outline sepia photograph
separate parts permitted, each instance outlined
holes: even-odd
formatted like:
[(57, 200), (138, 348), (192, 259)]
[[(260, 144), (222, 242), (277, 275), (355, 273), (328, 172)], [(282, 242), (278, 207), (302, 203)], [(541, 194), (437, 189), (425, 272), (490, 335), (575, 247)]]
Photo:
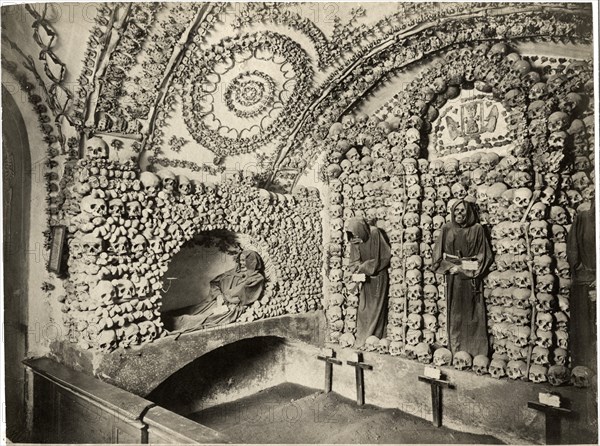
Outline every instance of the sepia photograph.
[(2, 444), (598, 444), (596, 164), (598, 160), (598, 1), (563, 2), (343, 2), (21, 2), (0, 2), (1, 44), (2, 212)]

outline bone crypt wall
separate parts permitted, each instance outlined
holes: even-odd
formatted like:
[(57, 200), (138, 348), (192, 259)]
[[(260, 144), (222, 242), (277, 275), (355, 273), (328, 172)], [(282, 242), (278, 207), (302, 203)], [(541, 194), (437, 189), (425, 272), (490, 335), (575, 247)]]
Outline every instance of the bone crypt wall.
[[(27, 125), (32, 159), (32, 194), (29, 257), (28, 347), (30, 356), (52, 355), (69, 363), (53, 345), (68, 343), (96, 358), (148, 344), (168, 335), (160, 318), (169, 264), (187, 242), (199, 234), (220, 230), (238, 234), (265, 259), (266, 290), (262, 298), (243, 313), (238, 323), (323, 310), (329, 323), (328, 342), (350, 347), (355, 330), (358, 289), (350, 283), (342, 225), (351, 215), (362, 215), (385, 231), (392, 245), (387, 338), (369, 340), (366, 349), (440, 364), (447, 362), (446, 303), (441, 279), (429, 271), (431, 248), (453, 199), (469, 196), (475, 199), (495, 253), (494, 270), (485, 278), (485, 295), (493, 358), (470, 363), (477, 372), (536, 381), (565, 378), (575, 364), (569, 363), (569, 270), (566, 263), (565, 236), (574, 216), (594, 200), (594, 115), (591, 5), (587, 4), (518, 5), (430, 4), (384, 4), (379, 8), (348, 4), (134, 4), (3, 7), (2, 84), (16, 101)], [(53, 226), (66, 226), (65, 264), (60, 274), (46, 272)], [(534, 328), (531, 332), (531, 290), (536, 294)], [(533, 360), (530, 368), (524, 367), (530, 341)]]

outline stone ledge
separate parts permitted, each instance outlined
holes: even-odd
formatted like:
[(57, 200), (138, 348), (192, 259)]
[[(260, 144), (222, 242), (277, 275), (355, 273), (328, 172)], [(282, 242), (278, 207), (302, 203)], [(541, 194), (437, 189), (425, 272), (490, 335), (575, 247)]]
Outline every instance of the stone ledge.
[(73, 344), (66, 342), (57, 342), (52, 345), (53, 356), (59, 361), (67, 366), (95, 376), (106, 382), (140, 396), (146, 396), (168, 377), (189, 363), (207, 353), (225, 345), (244, 339), (269, 336), (279, 337), (291, 341), (297, 341), (318, 346), (324, 345), (325, 327), (325, 320), (322, 310), (308, 313), (275, 317), (247, 323), (239, 323), (190, 332), (177, 336), (165, 336), (145, 345), (124, 349), (120, 348), (110, 353), (82, 351)]

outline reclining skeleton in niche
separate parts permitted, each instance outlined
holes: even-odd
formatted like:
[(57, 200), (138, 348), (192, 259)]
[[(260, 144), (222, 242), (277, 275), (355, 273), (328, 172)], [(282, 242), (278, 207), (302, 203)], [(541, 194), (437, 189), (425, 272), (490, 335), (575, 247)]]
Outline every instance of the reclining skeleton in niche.
[(179, 310), (172, 315), (172, 329), (176, 332), (186, 332), (202, 328), (206, 328), (235, 322), (247, 307), (259, 299), (263, 293), (265, 278), (263, 272), (264, 265), (262, 259), (256, 251), (243, 251), (236, 259), (237, 266), (217, 276), (210, 282), (210, 293), (208, 302), (195, 305)]

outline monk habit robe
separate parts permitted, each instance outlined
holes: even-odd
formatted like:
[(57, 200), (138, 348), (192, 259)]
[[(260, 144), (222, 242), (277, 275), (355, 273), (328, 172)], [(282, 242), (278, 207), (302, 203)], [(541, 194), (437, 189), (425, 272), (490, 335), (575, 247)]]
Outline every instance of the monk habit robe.
[(367, 276), (366, 281), (362, 284), (359, 297), (359, 306), (357, 312), (357, 327), (355, 347), (363, 346), (368, 337), (373, 335), (383, 339), (386, 331), (388, 302), (387, 295), (389, 281), (387, 268), (390, 266), (391, 250), (380, 229), (369, 225), (363, 218), (351, 218), (346, 224), (346, 231), (359, 238), (362, 243), (351, 243), (350, 256), (350, 268), (357, 268), (356, 273), (363, 273)]
[(567, 251), (568, 259), (572, 272), (572, 281), (570, 297), (570, 334), (571, 362), (572, 366), (586, 366), (596, 371), (596, 302), (591, 300), (589, 296), (590, 287), (596, 280), (595, 205), (592, 205), (590, 210), (581, 212), (575, 217), (569, 232), (567, 242)]
[[(240, 315), (245, 311), (246, 307), (259, 299), (264, 288), (264, 277), (262, 273), (263, 264), (259, 254), (253, 251), (244, 251), (240, 257), (245, 263), (246, 271), (239, 271), (239, 266), (221, 274), (211, 281), (211, 299), (207, 302), (185, 308), (185, 313), (173, 317), (173, 330), (182, 332), (235, 322)], [(227, 307), (220, 306), (217, 301), (218, 296), (223, 297)]]
[[(489, 352), (486, 311), (484, 301), (482, 276), (493, 262), (493, 255), (482, 226), (477, 223), (476, 212), (472, 203), (459, 200), (452, 208), (452, 221), (442, 226), (441, 233), (434, 246), (433, 259), (433, 270), (442, 273), (446, 272), (443, 267), (444, 254), (457, 257), (477, 259), (478, 265), (477, 270), (445, 275), (447, 283), (447, 324), (449, 348), (452, 352), (465, 351), (473, 356), (480, 355), (488, 356)], [(465, 223), (460, 225), (455, 222), (454, 215), (454, 210), (458, 204), (464, 204), (466, 211)]]

